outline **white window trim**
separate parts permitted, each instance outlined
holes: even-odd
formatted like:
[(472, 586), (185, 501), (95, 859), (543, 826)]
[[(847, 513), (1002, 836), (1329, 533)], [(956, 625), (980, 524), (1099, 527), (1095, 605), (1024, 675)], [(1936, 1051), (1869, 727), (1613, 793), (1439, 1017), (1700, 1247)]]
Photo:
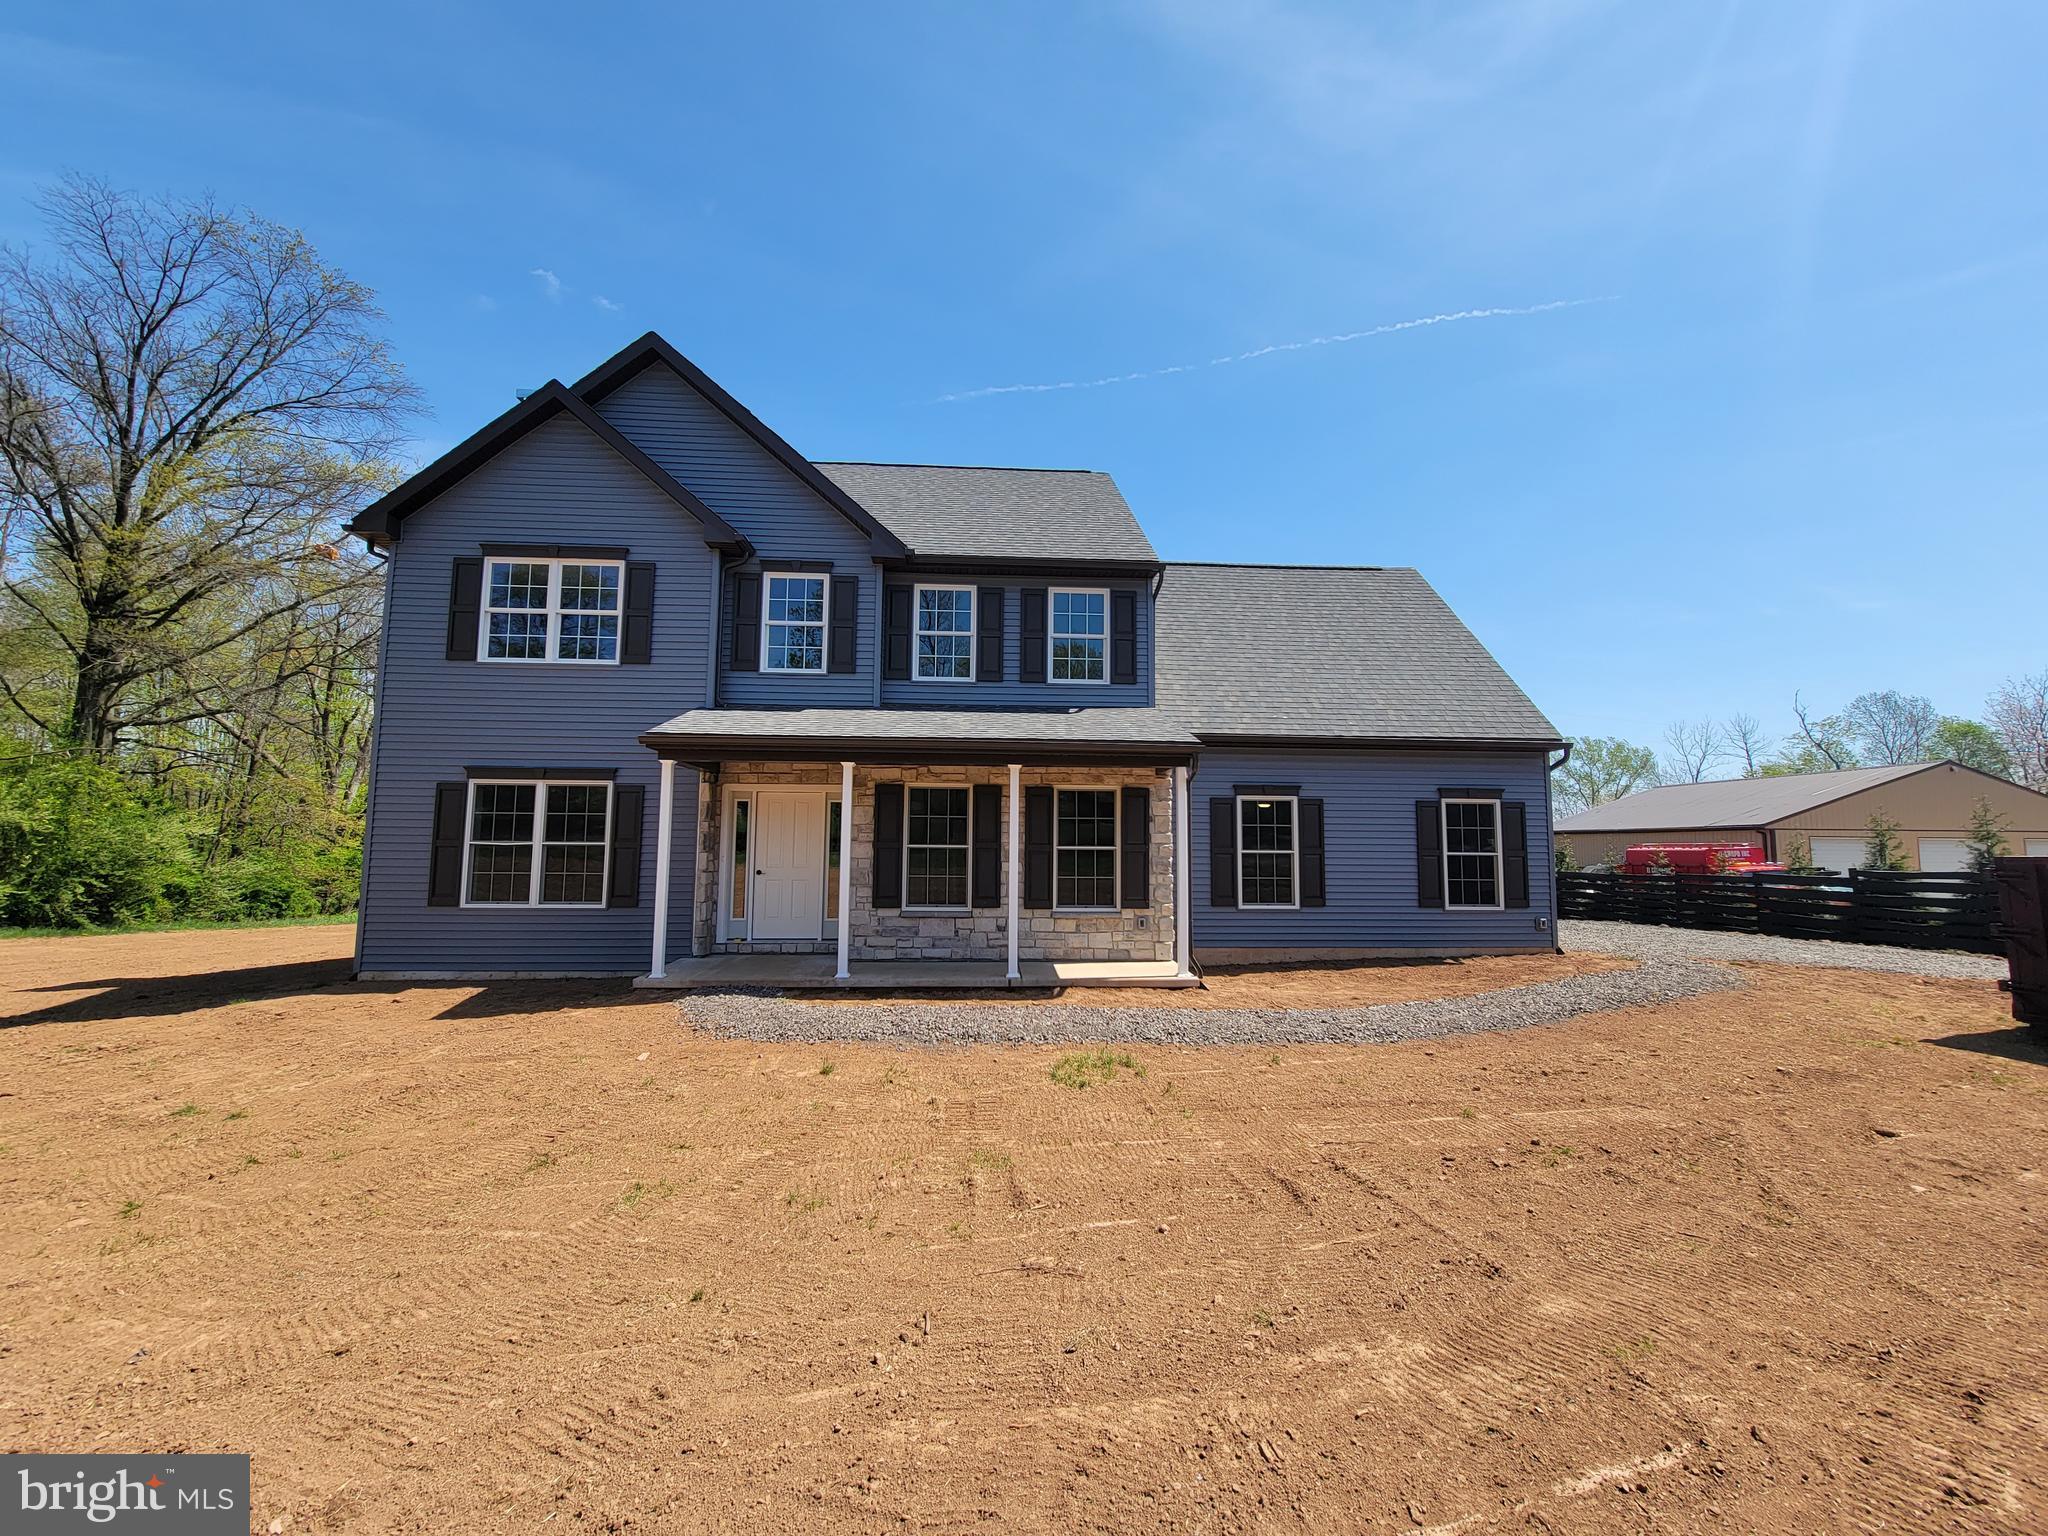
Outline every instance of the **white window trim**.
[[(471, 779), (466, 794), (460, 907), (479, 910), (553, 912), (607, 908), (616, 796), (616, 783), (605, 779), (536, 779), (514, 778)], [(532, 854), (528, 896), (524, 902), (473, 901), (470, 897), (474, 835), (474, 804), (477, 788), (482, 785), (530, 786), (536, 790), (531, 846)], [(595, 902), (541, 902), (540, 897), (544, 869), (547, 790), (551, 787), (603, 787), (606, 792), (602, 869), (599, 888), (604, 894)]]
[[(977, 680), (978, 656), (979, 594), (973, 585), (934, 583), (918, 583), (913, 586), (913, 608), (911, 673), (913, 681), (946, 684), (972, 683)], [(921, 625), (921, 595), (928, 591), (965, 592), (969, 598), (969, 624), (965, 634), (968, 644), (969, 671), (966, 677), (925, 676), (920, 673), (921, 654), (917, 642), (925, 632)], [(961, 631), (947, 630), (934, 630), (933, 635), (959, 635)]]
[[(1441, 874), (1444, 911), (1505, 911), (1503, 827), (1500, 800), (1488, 797), (1468, 797), (1447, 797), (1440, 801), (1439, 824)], [(1492, 808), (1495, 835), (1493, 857), (1496, 900), (1492, 904), (1454, 903), (1451, 899), (1452, 884), (1449, 859), (1453, 856), (1448, 837), (1448, 807), (1463, 804), (1484, 805)], [(1459, 857), (1478, 857), (1462, 853)]]
[[(484, 556), (477, 653), (479, 659), (494, 664), (528, 665), (613, 666), (620, 664), (624, 643), (625, 562), (621, 560), (569, 557), (497, 556)], [(610, 568), (618, 572), (619, 607), (612, 610), (565, 610), (570, 617), (609, 614), (618, 620), (618, 633), (612, 658), (574, 658), (557, 655), (563, 632), (562, 622), (565, 612), (560, 605), (563, 567), (570, 565)], [(490, 602), (492, 565), (501, 564), (546, 565), (549, 569), (546, 609), (493, 608)], [(537, 657), (490, 656), (490, 621), (493, 613), (544, 614), (548, 619), (547, 654)]]
[[(1237, 906), (1246, 910), (1297, 910), (1300, 906), (1300, 884), (1301, 862), (1299, 810), (1299, 797), (1294, 795), (1239, 795), (1234, 798), (1236, 819), (1234, 834), (1236, 845)], [(1284, 802), (1288, 805), (1292, 828), (1290, 856), (1290, 885), (1292, 899), (1284, 903), (1246, 901), (1244, 895), (1244, 865), (1247, 852), (1265, 850), (1247, 850), (1244, 844), (1242, 808), (1247, 803), (1273, 803)]]
[[(1053, 587), (1048, 590), (1046, 622), (1047, 631), (1046, 676), (1048, 682), (1062, 686), (1103, 686), (1109, 683), (1112, 671), (1113, 629), (1112, 599), (1108, 589), (1097, 588)], [(1086, 636), (1061, 636), (1054, 627), (1055, 599), (1060, 595), (1099, 595), (1103, 601), (1104, 629), (1101, 637), (1103, 648), (1103, 675), (1099, 678), (1059, 678), (1054, 675), (1054, 645), (1059, 638), (1094, 638)]]
[[(806, 571), (768, 571), (763, 573), (761, 596), (760, 643), (758, 670), (765, 674), (805, 677), (820, 677), (829, 674), (831, 662), (831, 574), (826, 572)], [(769, 665), (771, 624), (768, 614), (770, 585), (774, 579), (814, 581), (821, 582), (821, 616), (820, 627), (823, 631), (820, 666), (814, 669)]]
[[(973, 794), (976, 785), (947, 781), (905, 781), (904, 796), (901, 860), (901, 884), (902, 904), (896, 909), (902, 912), (955, 915), (972, 912), (974, 861)], [(964, 847), (966, 854), (966, 901), (956, 905), (915, 905), (908, 902), (910, 837), (910, 795), (915, 790), (961, 790), (967, 794), (966, 837)], [(950, 844), (920, 844), (919, 847), (950, 847)]]
[[(1054, 911), (1093, 914), (1121, 912), (1122, 872), (1122, 785), (1095, 783), (1068, 783), (1054, 786), (1052, 875), (1053, 879)], [(1059, 853), (1066, 847), (1081, 847), (1060, 843), (1058, 796), (1069, 791), (1105, 791), (1111, 793), (1114, 807), (1112, 815), (1113, 888), (1120, 900), (1110, 905), (1069, 906), (1059, 902)]]

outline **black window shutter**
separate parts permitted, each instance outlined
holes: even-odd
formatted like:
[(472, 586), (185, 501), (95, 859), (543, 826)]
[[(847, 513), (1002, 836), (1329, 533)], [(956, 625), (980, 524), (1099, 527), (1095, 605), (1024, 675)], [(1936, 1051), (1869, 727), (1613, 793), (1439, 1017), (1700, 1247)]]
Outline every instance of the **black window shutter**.
[(761, 646), (761, 616), (762, 580), (760, 574), (736, 574), (734, 581), (734, 602), (729, 669), (736, 672), (758, 672)]
[(875, 805), (872, 886), (873, 905), (878, 909), (901, 907), (902, 901), (904, 810), (904, 785), (900, 782), (879, 782), (874, 787)]
[(655, 565), (651, 562), (628, 562), (626, 569), (620, 659), (623, 664), (650, 664), (655, 582)]
[(1530, 904), (1530, 875), (1527, 845), (1526, 806), (1524, 802), (1502, 801), (1500, 808), (1501, 821), (1503, 892), (1504, 905), (1509, 908), (1527, 908)]
[(611, 838), (611, 863), (607, 901), (608, 907), (633, 907), (639, 904), (645, 798), (645, 788), (638, 785), (620, 785), (613, 788), (613, 814)]
[(1151, 870), (1150, 865), (1150, 789), (1140, 786), (1128, 786), (1121, 791), (1121, 905), (1126, 908), (1142, 908), (1150, 905)]
[(1210, 800), (1210, 903), (1213, 908), (1233, 908), (1237, 906), (1237, 803), (1234, 797), (1217, 797)]
[(1326, 904), (1325, 879), (1325, 820), (1323, 799), (1302, 798), (1297, 801), (1299, 860), (1299, 904), (1304, 907), (1319, 907)]
[(469, 785), (464, 781), (436, 783), (430, 852), (428, 905), (436, 906), (459, 906), (461, 897), (463, 854)]
[(1020, 591), (1020, 681), (1045, 683), (1047, 676), (1047, 660), (1048, 588), (1025, 588)]
[(912, 615), (914, 592), (911, 586), (892, 585), (885, 588), (884, 645), (884, 678), (888, 680), (908, 680), (911, 676)]
[(457, 558), (452, 563), (448, 624), (446, 639), (446, 659), (453, 661), (474, 661), (478, 659), (478, 643), (482, 598), (482, 559), (478, 558)]
[(1129, 591), (1113, 591), (1110, 596), (1111, 622), (1111, 680), (1118, 684), (1134, 684), (1137, 680), (1136, 641), (1136, 617), (1137, 595)]
[(994, 908), (1002, 905), (1002, 844), (1003, 791), (1000, 785), (988, 783), (973, 785), (971, 824), (971, 905), (976, 908)]
[(1003, 648), (1005, 624), (1005, 590), (1001, 587), (980, 587), (976, 593), (977, 615), (977, 680), (983, 682), (1001, 682), (1004, 675)]
[(1054, 789), (1050, 786), (1032, 786), (1024, 789), (1024, 856), (1022, 906), (1035, 909), (1045, 909), (1053, 906)]
[(1415, 801), (1416, 825), (1417, 903), (1420, 908), (1440, 908), (1444, 906), (1440, 802), (1433, 799)]
[(827, 667), (829, 673), (850, 674), (856, 671), (859, 594), (859, 582), (857, 577), (835, 575), (830, 580), (830, 620)]

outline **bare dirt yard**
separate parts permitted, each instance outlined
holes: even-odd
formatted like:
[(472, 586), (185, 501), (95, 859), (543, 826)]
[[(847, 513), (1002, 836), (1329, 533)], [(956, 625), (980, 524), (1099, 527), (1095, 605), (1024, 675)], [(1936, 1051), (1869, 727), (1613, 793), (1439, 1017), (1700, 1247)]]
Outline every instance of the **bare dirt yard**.
[(1751, 989), (1521, 1031), (1361, 1048), (1133, 1048), (1112, 1076), (1063, 1068), (1059, 1048), (781, 1047), (710, 1038), (681, 1024), (675, 1000), (606, 984), (350, 985), (347, 928), (0, 942), (0, 1436), (9, 1450), (186, 1449), (253, 1453), (256, 1531), (701, 1530), (2038, 1531), (2048, 1525), (2047, 1053), (2011, 1024), (1991, 983), (1754, 966)]

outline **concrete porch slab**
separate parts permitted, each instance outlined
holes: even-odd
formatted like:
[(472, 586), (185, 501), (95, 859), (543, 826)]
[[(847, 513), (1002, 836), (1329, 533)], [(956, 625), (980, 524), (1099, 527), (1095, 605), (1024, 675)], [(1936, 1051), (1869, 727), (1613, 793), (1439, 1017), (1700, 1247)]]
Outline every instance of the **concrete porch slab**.
[(709, 956), (671, 961), (665, 973), (636, 977), (635, 987), (675, 989), (750, 987), (802, 989), (959, 989), (1054, 988), (1099, 986), (1181, 988), (1201, 986), (1199, 976), (1182, 975), (1173, 961), (1124, 962), (1022, 961), (1018, 978), (1008, 979), (1002, 962), (896, 961), (854, 961), (847, 980), (835, 979), (835, 958), (828, 955), (741, 954)]

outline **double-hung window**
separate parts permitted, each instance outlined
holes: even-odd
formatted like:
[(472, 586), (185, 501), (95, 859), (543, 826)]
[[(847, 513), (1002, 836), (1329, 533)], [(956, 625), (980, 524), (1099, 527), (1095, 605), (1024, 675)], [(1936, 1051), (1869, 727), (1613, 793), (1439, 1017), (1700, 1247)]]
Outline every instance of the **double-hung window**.
[(919, 680), (973, 681), (974, 674), (974, 591), (973, 587), (920, 585), (915, 588), (914, 677)]
[(491, 661), (618, 663), (623, 562), (611, 561), (492, 558), (486, 561), (482, 656)]
[(965, 908), (968, 904), (969, 836), (969, 790), (965, 787), (931, 787), (911, 785), (906, 792), (903, 904), (904, 908)]
[(1118, 903), (1117, 872), (1117, 792), (1113, 789), (1061, 789), (1056, 792), (1055, 837), (1055, 907), (1061, 909), (1114, 909)]
[(1442, 802), (1444, 878), (1444, 901), (1446, 908), (1500, 908), (1502, 904), (1500, 802), (1489, 799), (1446, 799)]
[(1299, 906), (1297, 804), (1292, 796), (1239, 796), (1237, 803), (1238, 815), (1239, 907), (1293, 908)]
[(603, 906), (608, 868), (611, 784), (602, 782), (565, 782), (473, 781), (470, 786), (467, 847), (465, 851), (465, 905)]
[(1049, 596), (1050, 679), (1055, 682), (1102, 682), (1106, 680), (1107, 624), (1108, 593), (1100, 590), (1052, 589)]
[(824, 672), (826, 664), (827, 575), (769, 573), (764, 580), (765, 611), (762, 632), (762, 670), (774, 672)]

